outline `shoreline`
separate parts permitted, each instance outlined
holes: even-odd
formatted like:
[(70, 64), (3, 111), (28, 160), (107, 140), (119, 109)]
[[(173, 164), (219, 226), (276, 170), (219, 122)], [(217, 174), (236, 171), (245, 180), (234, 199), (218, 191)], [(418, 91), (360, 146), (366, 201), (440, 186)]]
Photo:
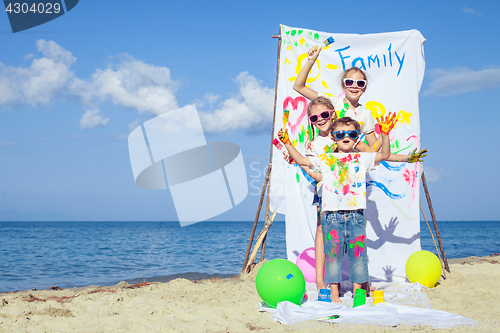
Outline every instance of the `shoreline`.
[[(163, 276), (144, 278), (137, 278), (124, 280), (120, 281), (113, 285), (96, 284), (73, 287), (66, 287), (60, 288), (70, 290), (94, 287), (111, 287), (125, 283), (132, 285), (145, 282), (152, 283), (156, 282), (163, 283), (167, 283), (173, 280), (180, 279), (185, 279), (191, 281), (198, 281), (214, 279), (224, 279), (238, 277), (238, 274), (229, 274), (215, 273), (211, 274), (207, 273), (189, 272)], [(478, 262), (487, 260), (487, 258), (498, 257), (500, 261), (500, 253), (484, 256), (474, 256), (459, 258), (447, 258), (448, 262), (450, 265), (455, 263), (462, 264), (466, 262)], [(51, 288), (41, 289), (32, 288), (30, 289), (7, 291), (0, 291), (0, 296), (5, 293), (11, 293), (25, 291), (36, 291), (51, 290)], [(59, 287), (58, 285), (53, 287)]]
[[(255, 277), (261, 262), (251, 273), (224, 279), (214, 278), (195, 281), (180, 278), (164, 283), (158, 282), (131, 284), (121, 282), (113, 286), (91, 286), (59, 290), (51, 289), (0, 293), (0, 332), (21, 331), (25, 332), (54, 331), (58, 332), (73, 331), (77, 332), (110, 331), (119, 332), (146, 331), (185, 332), (191, 331), (216, 332), (239, 332), (262, 331), (284, 332), (297, 331), (288, 326), (276, 323), (268, 313), (260, 313), (257, 309), (257, 305), (261, 300), (255, 289)], [(451, 273), (446, 273), (446, 280), (440, 279), (438, 286), (424, 291), (429, 298), (432, 308), (462, 315), (483, 322), (488, 320), (491, 330), (494, 321), (500, 321), (500, 314), (495, 311), (494, 305), (500, 296), (500, 290), (492, 287), (500, 274), (500, 256), (497, 254), (484, 257), (474, 257), (449, 259)], [(393, 332), (402, 328), (382, 327), (362, 331), (382, 332)], [(300, 331), (311, 332), (316, 330), (301, 329)], [(360, 331), (355, 328), (349, 328), (348, 331)]]

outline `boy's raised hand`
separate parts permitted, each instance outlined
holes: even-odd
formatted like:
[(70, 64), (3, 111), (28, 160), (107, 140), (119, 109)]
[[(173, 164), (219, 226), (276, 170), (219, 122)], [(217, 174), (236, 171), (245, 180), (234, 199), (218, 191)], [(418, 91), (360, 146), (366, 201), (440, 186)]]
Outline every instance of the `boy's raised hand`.
[(319, 54), (322, 49), (323, 48), (318, 46), (314, 46), (310, 48), (308, 52), (308, 60), (311, 60), (316, 61), (317, 57), (318, 59)]
[(279, 140), (285, 144), (290, 144), (290, 142), (288, 134), (287, 129), (283, 130), (285, 129), (281, 128), (278, 133), (278, 136)]
[(415, 148), (409, 156), (408, 163), (423, 162), (423, 159), (426, 155), (427, 157), (427, 149), (423, 149), (417, 152), (417, 148)]
[(380, 125), (381, 130), (382, 134), (387, 135), (390, 133), (390, 132), (394, 127), (397, 121), (396, 117), (396, 113), (390, 113), (384, 118), (383, 116), (379, 118), (376, 119), (378, 124)]

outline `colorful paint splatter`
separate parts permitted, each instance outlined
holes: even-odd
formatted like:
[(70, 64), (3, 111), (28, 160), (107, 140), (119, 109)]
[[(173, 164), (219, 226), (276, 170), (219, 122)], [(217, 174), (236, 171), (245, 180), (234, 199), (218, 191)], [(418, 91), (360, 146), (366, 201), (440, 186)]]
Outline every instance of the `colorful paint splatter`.
[(330, 262), (334, 262), (339, 255), (340, 253), (340, 242), (338, 234), (336, 230), (332, 229), (328, 234), (327, 232), (327, 239), (333, 243), (332, 248), (328, 250), (328, 253), (330, 258)]
[(355, 253), (354, 253), (356, 258), (358, 258), (362, 255), (364, 247), (365, 241), (366, 236), (364, 235), (360, 236), (357, 236), (352, 242), (351, 240), (349, 246), (352, 250), (354, 248)]

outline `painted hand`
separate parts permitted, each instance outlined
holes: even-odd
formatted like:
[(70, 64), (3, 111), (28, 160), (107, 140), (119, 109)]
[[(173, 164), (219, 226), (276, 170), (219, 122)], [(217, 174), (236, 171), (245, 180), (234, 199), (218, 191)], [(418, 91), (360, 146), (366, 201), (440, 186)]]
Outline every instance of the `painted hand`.
[(318, 59), (319, 54), (322, 49), (322, 47), (314, 46), (310, 48), (308, 52), (308, 60), (311, 60), (316, 61), (317, 57)]
[(417, 152), (417, 151), (416, 147), (409, 156), (408, 163), (423, 162), (423, 158), (426, 156), (427, 156), (427, 149), (423, 149)]
[(382, 135), (383, 134), (387, 136), (390, 132), (394, 127), (397, 121), (395, 113), (390, 113), (385, 117), (386, 118), (382, 117), (376, 119), (381, 128)]
[(290, 144), (290, 142), (287, 130), (285, 130), (281, 129), (279, 130), (278, 135), (279, 140), (285, 144)]

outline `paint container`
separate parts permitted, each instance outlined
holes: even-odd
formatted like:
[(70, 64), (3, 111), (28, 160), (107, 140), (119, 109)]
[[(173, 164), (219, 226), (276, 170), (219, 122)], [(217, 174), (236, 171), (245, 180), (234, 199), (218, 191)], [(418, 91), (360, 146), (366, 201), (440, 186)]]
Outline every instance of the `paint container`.
[(318, 294), (318, 301), (329, 302), (331, 302), (331, 293), (329, 289), (320, 289), (319, 293)]
[(366, 302), (366, 290), (362, 289), (356, 289), (354, 296), (353, 308), (358, 307), (356, 306), (364, 305)]
[(373, 304), (373, 305), (384, 302), (384, 295), (382, 290), (377, 290), (372, 292)]

